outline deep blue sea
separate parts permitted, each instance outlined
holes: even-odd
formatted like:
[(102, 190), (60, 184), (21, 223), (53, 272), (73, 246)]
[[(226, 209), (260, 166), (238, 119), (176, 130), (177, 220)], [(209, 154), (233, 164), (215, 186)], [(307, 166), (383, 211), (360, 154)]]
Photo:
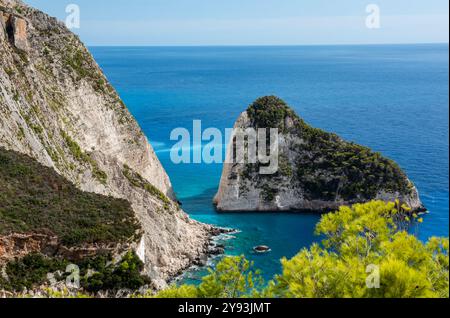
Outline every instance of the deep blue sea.
[[(449, 236), (449, 49), (447, 44), (437, 45), (250, 47), (153, 47), (149, 48), (113, 47), (91, 47), (94, 56), (147, 135), (169, 175), (177, 195), (186, 211), (196, 220), (241, 230), (233, 239), (226, 241), (227, 254), (245, 254), (269, 278), (280, 270), (280, 258), (293, 256), (301, 249), (318, 240), (312, 232), (320, 216), (312, 214), (282, 214), (278, 213), (252, 214), (246, 213), (220, 214), (213, 209), (212, 200), (218, 186), (222, 167), (217, 164), (210, 165), (204, 164), (176, 165), (171, 162), (169, 149), (175, 142), (169, 140), (173, 128), (182, 127), (192, 130), (192, 120), (202, 120), (203, 127), (231, 128), (238, 116), (257, 97), (274, 94), (284, 99), (311, 125), (336, 133), (348, 140), (368, 146), (397, 161), (417, 186), (423, 201), (430, 211), (417, 233), (424, 240), (431, 236)], [(261, 244), (269, 245), (273, 252), (263, 255), (252, 254), (252, 247)], [(186, 280), (195, 281), (204, 271), (190, 271)]]

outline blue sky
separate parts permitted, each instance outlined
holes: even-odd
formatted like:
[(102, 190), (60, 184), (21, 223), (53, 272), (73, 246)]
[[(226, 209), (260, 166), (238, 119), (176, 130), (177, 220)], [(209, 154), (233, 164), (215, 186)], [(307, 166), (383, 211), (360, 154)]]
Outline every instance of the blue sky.
[[(89, 45), (304, 45), (329, 44), (423, 43), (448, 42), (449, 35), (448, 22), (449, 0), (345, 0), (339, 1), (323, 0), (128, 0), (24, 0), (25, 2), (50, 14), (64, 21), (67, 15), (65, 9), (68, 4), (79, 4), (81, 23), (79, 29), (72, 29)], [(365, 22), (367, 15), (366, 6), (372, 3), (378, 5), (381, 11), (381, 29), (367, 29)]]

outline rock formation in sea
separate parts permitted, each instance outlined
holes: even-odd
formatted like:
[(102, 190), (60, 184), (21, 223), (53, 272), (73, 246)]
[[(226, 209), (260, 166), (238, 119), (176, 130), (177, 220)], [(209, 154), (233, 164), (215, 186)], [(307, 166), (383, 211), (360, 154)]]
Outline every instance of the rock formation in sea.
[(326, 211), (336, 209), (340, 206), (364, 202), (375, 199), (386, 201), (398, 200), (410, 206), (413, 210), (420, 211), (424, 209), (415, 186), (395, 162), (365, 147), (344, 140), (335, 134), (311, 127), (302, 119), (282, 100), (273, 95), (256, 100), (237, 120), (234, 127), (236, 131), (251, 128), (277, 128), (279, 135), (278, 168), (274, 174), (260, 174), (261, 162), (257, 164), (233, 162), (233, 151), (236, 141), (235, 134), (230, 140), (227, 152), (227, 162), (224, 166), (219, 189), (214, 201), (219, 211)]
[(203, 256), (207, 249), (213, 228), (190, 219), (176, 202), (170, 180), (142, 131), (87, 49), (76, 36), (66, 28), (64, 24), (40, 11), (30, 7), (18, 0), (0, 0), (0, 146), (28, 155), (44, 165), (51, 168), (82, 190), (129, 201), (143, 229), (143, 234), (138, 253), (145, 263), (146, 272), (158, 286), (163, 286), (165, 281)]

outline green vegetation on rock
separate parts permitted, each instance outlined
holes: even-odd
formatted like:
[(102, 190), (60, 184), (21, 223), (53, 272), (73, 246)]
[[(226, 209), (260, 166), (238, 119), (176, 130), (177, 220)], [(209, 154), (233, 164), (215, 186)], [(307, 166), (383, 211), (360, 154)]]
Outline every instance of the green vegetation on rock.
[(49, 232), (57, 236), (66, 246), (76, 246), (84, 244), (95, 243), (125, 242), (136, 237), (140, 226), (128, 201), (81, 191), (68, 181), (56, 173), (53, 169), (43, 166), (29, 157), (0, 147), (0, 235), (7, 235), (12, 233)]
[[(306, 198), (310, 200), (334, 200), (338, 197), (353, 203), (367, 201), (375, 198), (380, 191), (404, 194), (410, 194), (414, 187), (399, 166), (393, 161), (384, 157), (379, 153), (371, 151), (369, 148), (345, 141), (335, 134), (326, 132), (308, 125), (282, 100), (274, 96), (266, 96), (258, 99), (248, 108), (247, 112), (254, 128), (278, 128), (280, 133), (302, 141), (290, 146), (294, 155), (295, 163), (291, 165), (287, 159), (285, 153), (280, 153), (280, 173), (285, 176), (292, 177), (292, 185), (304, 189)], [(279, 177), (279, 173), (274, 175), (255, 176), (261, 180), (253, 180), (258, 182), (265, 179), (269, 180)], [(259, 182), (263, 184), (267, 182)]]
[(266, 96), (258, 99), (246, 110), (255, 128), (277, 128), (282, 131), (286, 130), (285, 129), (285, 123), (284, 121), (286, 117), (294, 115), (293, 112), (285, 102), (279, 98), (275, 96)]
[(102, 93), (106, 93), (108, 89), (106, 81), (104, 77), (101, 73), (96, 70), (96, 66), (92, 62), (92, 58), (88, 52), (81, 48), (68, 47), (65, 53), (65, 61), (66, 67), (70, 68), (75, 72), (79, 79), (88, 79), (92, 84), (92, 86), (96, 92)]
[(262, 190), (261, 194), (263, 199), (267, 202), (271, 202), (275, 199), (277, 194), (278, 194), (278, 189), (271, 187), (267, 184), (266, 184), (262, 186)]
[[(144, 267), (143, 263), (134, 252), (127, 252), (118, 263), (112, 263), (111, 260), (105, 257), (97, 258), (84, 263), (81, 267), (82, 269), (81, 274), (83, 278), (81, 285), (85, 290), (91, 293), (95, 293), (99, 291), (116, 291), (120, 289), (128, 289), (134, 291), (142, 287), (151, 283), (149, 278), (140, 274)], [(88, 269), (95, 273), (92, 275), (88, 275)]]
[[(121, 289), (137, 290), (146, 285), (150, 284), (149, 278), (141, 274), (144, 265), (140, 260), (135, 253), (130, 251), (125, 254), (119, 261), (115, 263), (111, 255), (100, 255), (82, 260), (72, 265), (77, 265), (80, 277), (80, 286), (84, 292), (94, 294), (100, 291), (117, 291)], [(37, 253), (32, 253), (20, 259), (13, 260), (6, 264), (5, 269), (6, 278), (0, 277), (0, 289), (16, 292), (21, 292), (25, 289), (31, 290), (45, 284), (49, 283), (48, 274), (52, 274), (55, 281), (63, 281), (72, 273), (67, 271), (67, 266), (73, 263), (61, 258), (50, 257)]]
[(247, 260), (242, 256), (235, 256), (233, 257), (227, 257), (218, 263), (214, 271), (210, 269), (210, 273), (202, 279), (202, 283), (197, 286), (190, 285), (174, 286), (162, 291), (155, 296), (158, 298), (236, 298), (254, 296), (258, 295), (252, 293), (252, 290), (257, 290), (261, 287), (263, 282), (259, 271), (253, 271), (253, 263)]
[(143, 189), (164, 203), (164, 208), (169, 209), (171, 202), (169, 198), (157, 188), (151, 184), (146, 180), (139, 174), (134, 171), (128, 166), (124, 164), (123, 169), (123, 174), (133, 186), (139, 188)]
[(311, 199), (319, 199), (323, 197), (333, 199), (338, 195), (347, 201), (373, 199), (379, 191), (397, 192), (403, 194), (410, 194), (412, 186), (401, 169), (394, 161), (385, 158), (378, 153), (372, 152), (369, 148), (343, 141), (331, 134), (325, 134), (305, 135), (310, 139), (308, 143), (299, 145), (297, 161), (297, 181), (306, 188)]
[(87, 60), (84, 55), (82, 51), (78, 50), (77, 51), (70, 53), (67, 54), (66, 59), (66, 65), (72, 69), (77, 73), (79, 77), (83, 78), (87, 77), (90, 73), (89, 69), (88, 68), (85, 64)]
[(75, 159), (80, 162), (84, 164), (88, 164), (91, 166), (92, 170), (93, 177), (103, 184), (106, 184), (108, 177), (106, 173), (99, 168), (98, 164), (89, 154), (85, 153), (77, 143), (65, 132), (61, 130), (61, 134), (68, 148)]

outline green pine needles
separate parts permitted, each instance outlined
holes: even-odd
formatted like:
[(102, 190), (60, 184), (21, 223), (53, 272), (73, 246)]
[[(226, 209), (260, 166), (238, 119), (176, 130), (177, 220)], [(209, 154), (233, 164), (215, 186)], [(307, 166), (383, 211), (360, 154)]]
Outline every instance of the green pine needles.
[(422, 297), (449, 298), (449, 238), (432, 238), (425, 244), (405, 230), (423, 221), (419, 216), (410, 214), (408, 207), (393, 203), (375, 201), (364, 204), (357, 204), (351, 207), (342, 207), (337, 212), (324, 215), (316, 227), (316, 233), (324, 237), (322, 242), (302, 251), (290, 260), (282, 259), (282, 273), (266, 284), (262, 284), (261, 276), (252, 268), (252, 264), (243, 257), (228, 257), (218, 264), (215, 270), (205, 277), (199, 286), (188, 285), (174, 286), (159, 293), (156, 297), (197, 297), (201, 298), (226, 297), (313, 298), (418, 298)]

